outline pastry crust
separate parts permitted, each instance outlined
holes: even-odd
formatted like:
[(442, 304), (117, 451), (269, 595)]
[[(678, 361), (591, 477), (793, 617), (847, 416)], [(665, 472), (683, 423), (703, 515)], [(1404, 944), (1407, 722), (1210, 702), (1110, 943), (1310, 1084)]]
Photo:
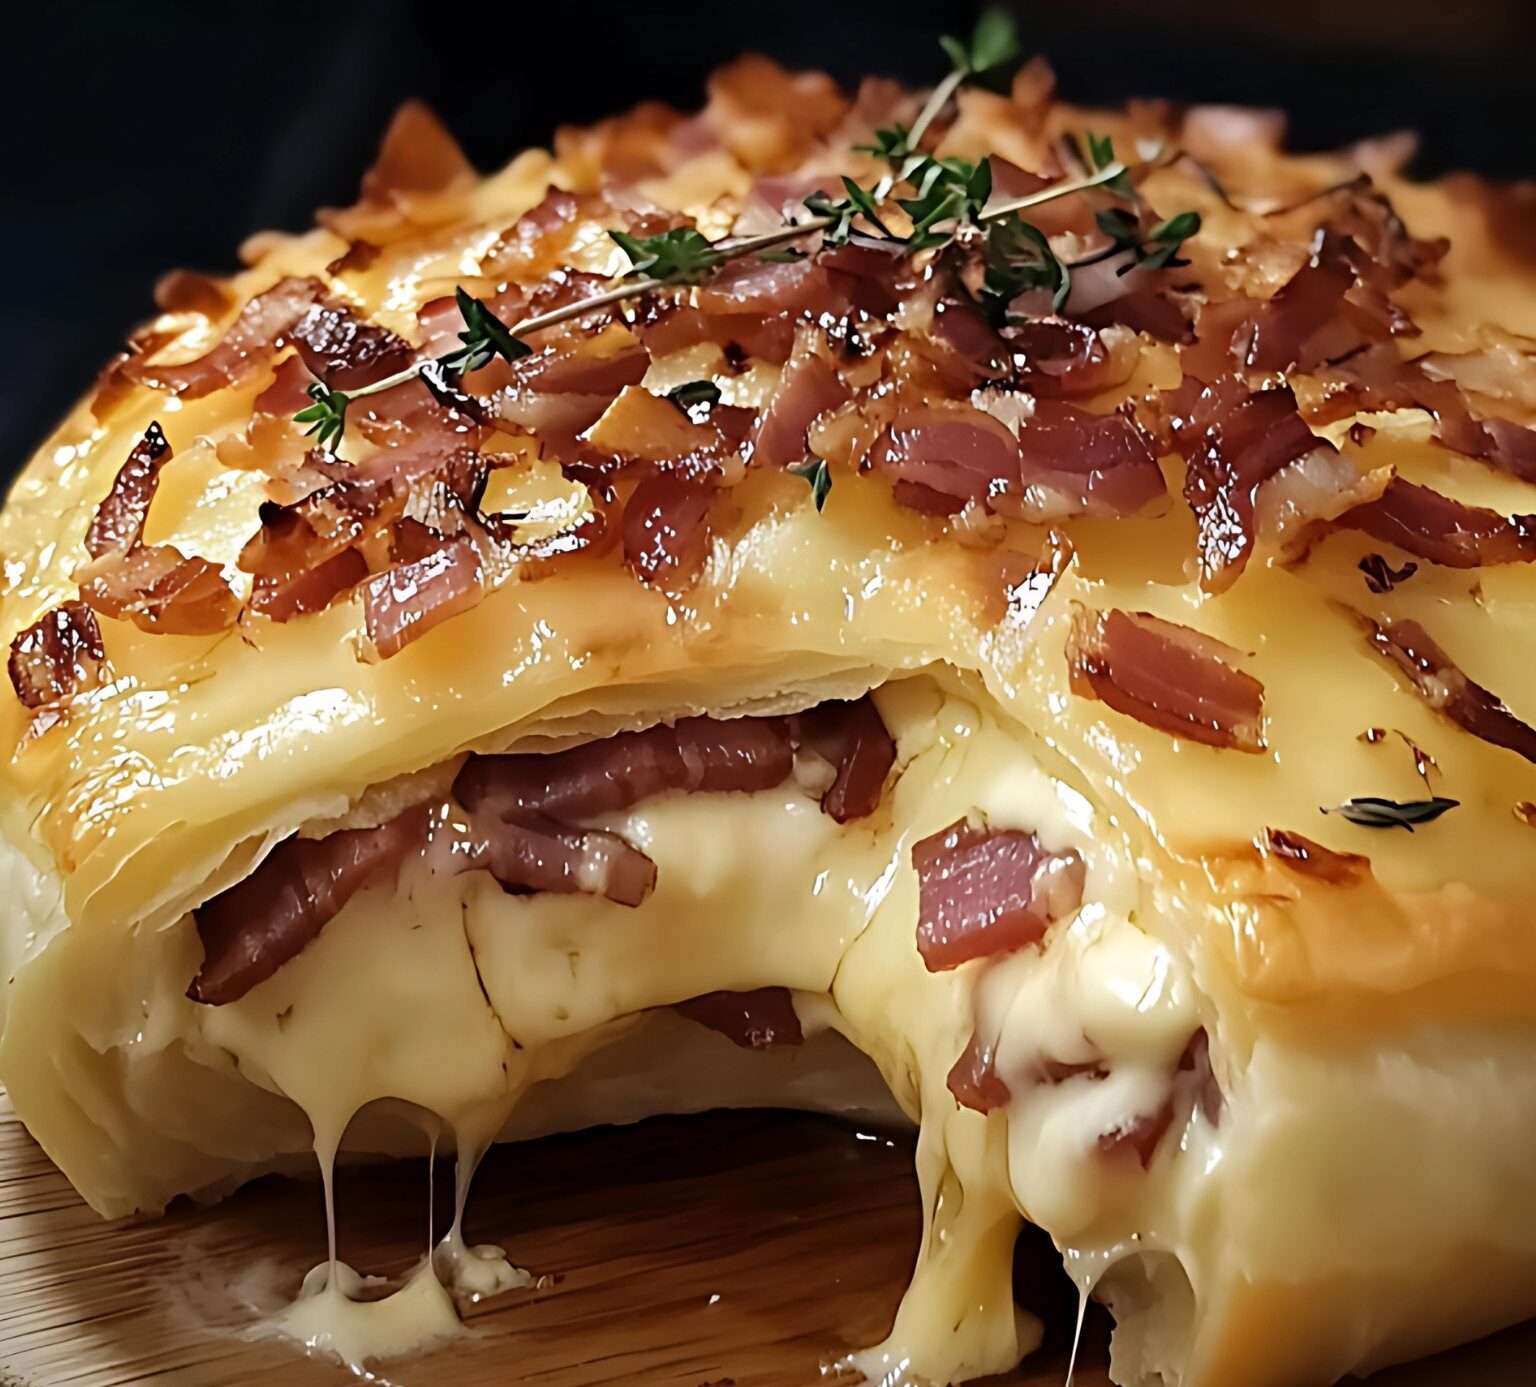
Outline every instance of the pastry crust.
[[(903, 685), (945, 710), (964, 707), (1083, 811), (1091, 884), (1115, 877), (1134, 926), (1187, 971), (1182, 1015), (1207, 1027), (1229, 1115), (1208, 1182), (1160, 1174), (1163, 1226), (1138, 1231), (1180, 1261), (1192, 1290), (1162, 1283), (1139, 1252), (1102, 1289), (1139, 1328), (1117, 1348), (1122, 1381), (1246, 1384), (1318, 1381), (1470, 1335), (1536, 1309), (1536, 1187), (1506, 1160), (1536, 1124), (1536, 1071), (1520, 1039), (1536, 1019), (1536, 942), (1526, 867), (1536, 836), (1515, 807), (1536, 798), (1536, 767), (1448, 721), (1367, 647), (1354, 613), (1431, 628), (1459, 667), (1526, 721), (1536, 720), (1536, 573), (1525, 563), (1466, 570), (1423, 564), (1410, 583), (1372, 595), (1357, 566), (1379, 543), (1355, 529), (1325, 532), (1297, 562), (1257, 557), (1226, 592), (1202, 590), (1175, 458), (1168, 504), (1132, 517), (1000, 522), (987, 541), (898, 503), (884, 477), (841, 469), (823, 512), (796, 475), (748, 469), (698, 582), (679, 597), (640, 584), (609, 554), (580, 554), (507, 580), (388, 660), (367, 659), (358, 604), (206, 636), (147, 634), (125, 621), (101, 620), (111, 678), (44, 729), (18, 701), (0, 698), (0, 862), (10, 885), (1, 1074), (31, 1130), (103, 1213), (144, 1211), (294, 1159), (311, 1140), (287, 1075), (242, 1070), (239, 1028), (222, 1033), (180, 995), (199, 958), (188, 911), (244, 876), (289, 835), (367, 822), (380, 789), (443, 773), (467, 752), (554, 747), (694, 715), (759, 716)], [(1028, 1343), (1006, 1303), (985, 1305), (958, 1344), (937, 1349), (927, 1328), (1007, 1259), (1020, 1206), (1072, 1250), (1120, 1246), (1091, 1219), (1073, 1230), (1029, 1202), (1021, 1121), (955, 1110), (943, 1082), (970, 1021), (972, 984), (885, 959), (861, 982), (850, 956), (899, 948), (897, 928), (846, 944), (820, 971), (717, 978), (708, 987), (776, 985), (835, 996), (838, 1026), (872, 1056), (909, 1117), (920, 1119), (929, 1241), (892, 1342), (925, 1342), (925, 1371), (945, 1381), (1009, 1366)], [(221, 319), (182, 309), (159, 318), (160, 361), (192, 360), (216, 342), (245, 303), (286, 276), (312, 276), (365, 317), (416, 341), (418, 308), (475, 276), (507, 229), (554, 188), (595, 187), (615, 145), (577, 132), (481, 181), (468, 172), (419, 108), (399, 117), (362, 201), (304, 235), (253, 238)], [(220, 460), (273, 376), (267, 367), (239, 385), (180, 402), (136, 386), (101, 420), (84, 400), (25, 468), (0, 518), (0, 635), (8, 640), (77, 591), (87, 525), (153, 418), (174, 443), (144, 537), (231, 566), (255, 528), (268, 477)], [(1422, 186), (1380, 166), (1372, 149), (1298, 158), (1252, 138), (1225, 154), (1246, 195), (1293, 203), (1369, 169), (1417, 238), (1450, 237), (1437, 284), (1415, 279), (1398, 294), (1421, 331), (1414, 352), (1464, 353), (1536, 331), (1536, 268), (1507, 228), (1519, 193), (1459, 178)], [(1067, 646), (1075, 607), (1149, 612), (1226, 643), (1263, 687), (1263, 749), (1250, 755), (1175, 737), (1073, 691)], [(638, 181), (638, 194), (719, 234), (784, 141), (802, 164), (847, 162), (820, 134), (738, 114), (722, 144)], [(1435, 446), (1422, 410), (1371, 414), (1372, 435), (1341, 453), (1362, 478), (1383, 470), (1506, 515), (1529, 507), (1528, 484)], [(966, 90), (941, 152), (1040, 166), (1058, 135), (1090, 127), (1131, 145), (1149, 117), (1049, 106), (1032, 126), (1006, 98)], [(1198, 209), (1205, 226), (1185, 250), (1206, 277), (1263, 248), (1293, 254), (1272, 217), (1232, 209), (1187, 160), (1147, 173), (1142, 189), (1155, 207)], [(483, 1013), (456, 1043), (463, 1065), (436, 1111), (463, 1116), (485, 1096), (566, 1074), (625, 1025), (618, 1016), (549, 1043), (509, 1081), (504, 1038)], [(1412, 801), (1425, 792), (1403, 743), (1361, 740), (1373, 726), (1398, 732), (1431, 757), (1458, 809), (1416, 833), (1373, 831), (1319, 811), (1365, 793)], [(524, 439), (501, 433), (487, 443), (499, 509), (581, 507), (581, 496)], [(1301, 872), (1264, 845), (1272, 828), (1369, 859), (1369, 871), (1340, 882)], [(1100, 403), (1178, 385), (1178, 350), (1142, 337), (1135, 374)], [(931, 1234), (948, 1178), (972, 1201), (953, 1242), (974, 1269), (947, 1275)], [(1074, 557), (1038, 612), (1021, 601), (1018, 576), (1065, 534)], [(892, 997), (924, 997), (945, 1016), (914, 1040), (881, 1014)], [(574, 238), (565, 264), (611, 274), (625, 263), (601, 234)], [(458, 956), (459, 980), (422, 999), (434, 1006), (477, 975), (472, 929)], [(1436, 1219), (1454, 1146), (1466, 1208)], [(772, 370), (721, 378), (749, 406)], [(364, 268), (333, 268), (359, 240), (379, 247)], [(1500, 411), (1529, 423), (1530, 399)], [(136, 1009), (151, 1037), (127, 1038)]]

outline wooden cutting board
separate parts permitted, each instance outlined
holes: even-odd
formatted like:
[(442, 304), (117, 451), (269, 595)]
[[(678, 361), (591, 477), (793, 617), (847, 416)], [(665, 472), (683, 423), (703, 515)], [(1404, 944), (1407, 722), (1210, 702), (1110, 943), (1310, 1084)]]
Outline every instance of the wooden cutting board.
[[(786, 1387), (823, 1381), (819, 1368), (853, 1345), (875, 1343), (888, 1325), (913, 1259), (918, 1232), (916, 1189), (906, 1140), (861, 1136), (828, 1120), (770, 1112), (655, 1121), (492, 1151), (477, 1177), (467, 1228), (471, 1241), (501, 1241), (518, 1263), (546, 1276), (544, 1284), (469, 1307), (470, 1334), (433, 1354), (383, 1366), (374, 1380), (407, 1387), (525, 1383), (551, 1386)], [(86, 1207), (25, 1132), (0, 1093), (0, 1387), (104, 1387), (151, 1382), (179, 1387), (334, 1387), (355, 1380), (339, 1368), (234, 1336), (251, 1304), (290, 1294), (323, 1250), (322, 1203), (318, 1183), (264, 1179), (211, 1210), (181, 1205), (159, 1222), (106, 1224)], [(341, 1254), (363, 1271), (396, 1276), (412, 1266), (427, 1240), (426, 1162), (343, 1170), (338, 1194)], [(1381, 1387), (1511, 1387), (1536, 1380), (1536, 1326), (1526, 1326), (1452, 1355), (1373, 1379)], [(1045, 1349), (997, 1387), (1061, 1387), (1075, 1300), (1043, 1241), (1021, 1247), (1018, 1273), (1028, 1304), (1047, 1307), (1051, 1330)], [(1105, 1387), (1107, 1320), (1097, 1309), (1089, 1320), (1078, 1384)], [(450, 1216), (451, 1173), (438, 1169), (437, 1228)]]

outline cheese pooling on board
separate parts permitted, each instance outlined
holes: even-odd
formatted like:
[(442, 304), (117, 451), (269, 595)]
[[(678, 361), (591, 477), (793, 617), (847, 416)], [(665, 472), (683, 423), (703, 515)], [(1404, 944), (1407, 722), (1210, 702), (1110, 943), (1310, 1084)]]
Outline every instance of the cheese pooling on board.
[(1072, 108), (990, 18), (929, 92), (871, 79), (855, 92), (748, 57), (718, 72), (697, 115), (653, 105), (558, 139), (482, 179), (422, 107), (400, 112), (357, 201), (301, 235), (253, 237), (233, 280), (169, 275), (148, 323), (22, 473), (0, 517), (9, 690), (1, 702), (0, 880), (6, 887), (0, 1076), (29, 1128), (97, 1210), (118, 1217), (319, 1162), (330, 1198), (340, 1154), (453, 1156), (457, 1218), (404, 1286), (382, 1300), (334, 1241), (291, 1309), (263, 1328), (359, 1364), (456, 1331), (454, 1296), (517, 1293), (517, 1248), (466, 1248), (461, 1223), (477, 1160), (493, 1140), (727, 1104), (783, 1104), (915, 1123), (924, 1238), (889, 1337), (848, 1360), (873, 1381), (948, 1384), (1012, 1368), (1040, 1335), (1011, 1289), (1012, 1244), (1027, 1219), (1053, 1236), (1074, 1281), (1115, 1311), (1114, 1378), (1128, 1387), (1316, 1385), (1467, 1338), (1535, 1312), (1536, 939), (1526, 871), (1535, 819), (1536, 273), (1528, 189), (1408, 181), (1402, 140), (1292, 157), (1272, 113), (1142, 103), (1120, 113)]

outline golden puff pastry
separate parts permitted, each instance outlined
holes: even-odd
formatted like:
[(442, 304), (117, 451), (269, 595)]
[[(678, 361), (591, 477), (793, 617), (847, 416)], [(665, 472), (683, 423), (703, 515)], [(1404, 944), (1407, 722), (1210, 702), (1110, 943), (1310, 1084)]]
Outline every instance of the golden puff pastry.
[[(1396, 143), (1297, 158), (1268, 113), (1155, 105), (1093, 113), (1059, 102), (1038, 62), (1001, 94), (953, 81), (934, 96), (871, 80), (856, 93), (749, 58), (716, 74), (701, 115), (646, 106), (478, 177), (424, 109), (402, 110), (358, 201), (302, 235), (253, 237), (234, 280), (169, 276), (155, 318), (25, 468), (0, 518), (0, 621), (11, 646), (0, 858), (7, 899), (0, 1075), (32, 1133), (103, 1216), (144, 1212), (314, 1158), (421, 1150), (423, 1124), (457, 1148), (464, 1178), (491, 1139), (716, 1105), (783, 1102), (915, 1122), (925, 1238), (889, 1339), (852, 1360), (874, 1380), (951, 1383), (1013, 1367), (1039, 1337), (1011, 1290), (1012, 1244), (1025, 1219), (1052, 1235), (1075, 1282), (1113, 1308), (1117, 1383), (1236, 1387), (1320, 1383), (1478, 1335), (1536, 1311), (1536, 920), (1529, 893), (1534, 801), (1536, 275), (1520, 190), (1405, 180)], [(325, 1289), (298, 1303), (322, 1343), (360, 1359), (452, 1325), (445, 1283), (519, 1278), (450, 1246), (386, 1330), (361, 1334), (333, 1244)], [(719, 253), (750, 236), (779, 237), (768, 254)]]

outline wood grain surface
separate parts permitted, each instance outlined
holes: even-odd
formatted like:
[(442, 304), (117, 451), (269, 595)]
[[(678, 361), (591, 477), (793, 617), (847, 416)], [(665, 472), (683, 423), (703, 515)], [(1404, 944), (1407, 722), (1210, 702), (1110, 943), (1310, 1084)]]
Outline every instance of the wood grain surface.
[[(373, 1381), (404, 1387), (494, 1384), (783, 1387), (827, 1381), (820, 1370), (848, 1348), (880, 1339), (907, 1279), (918, 1236), (916, 1189), (906, 1140), (858, 1134), (829, 1120), (775, 1113), (733, 1113), (653, 1122), (494, 1150), (479, 1173), (466, 1229), (472, 1241), (502, 1241), (516, 1261), (546, 1278), (540, 1286), (467, 1307), (468, 1335), (431, 1354), (382, 1366)], [(290, 1295), (324, 1248), (319, 1184), (269, 1178), (212, 1209), (179, 1206), (159, 1222), (105, 1224), (85, 1206), (22, 1128), (0, 1093), (0, 1387), (103, 1387), (150, 1382), (188, 1387), (334, 1387), (354, 1379), (337, 1367), (238, 1336), (256, 1309)], [(338, 1178), (341, 1255), (366, 1272), (399, 1276), (418, 1259), (427, 1239), (427, 1165), (424, 1161), (345, 1169)], [(1536, 1327), (1527, 1326), (1448, 1356), (1372, 1379), (1380, 1387), (1509, 1387), (1536, 1381)], [(1061, 1387), (1075, 1300), (1044, 1241), (1025, 1240), (1017, 1262), (1021, 1300), (1046, 1313), (1051, 1332), (1043, 1351), (995, 1387)], [(1105, 1387), (1107, 1321), (1096, 1309), (1089, 1321), (1079, 1387)], [(436, 1227), (451, 1215), (451, 1171), (437, 1170)]]

